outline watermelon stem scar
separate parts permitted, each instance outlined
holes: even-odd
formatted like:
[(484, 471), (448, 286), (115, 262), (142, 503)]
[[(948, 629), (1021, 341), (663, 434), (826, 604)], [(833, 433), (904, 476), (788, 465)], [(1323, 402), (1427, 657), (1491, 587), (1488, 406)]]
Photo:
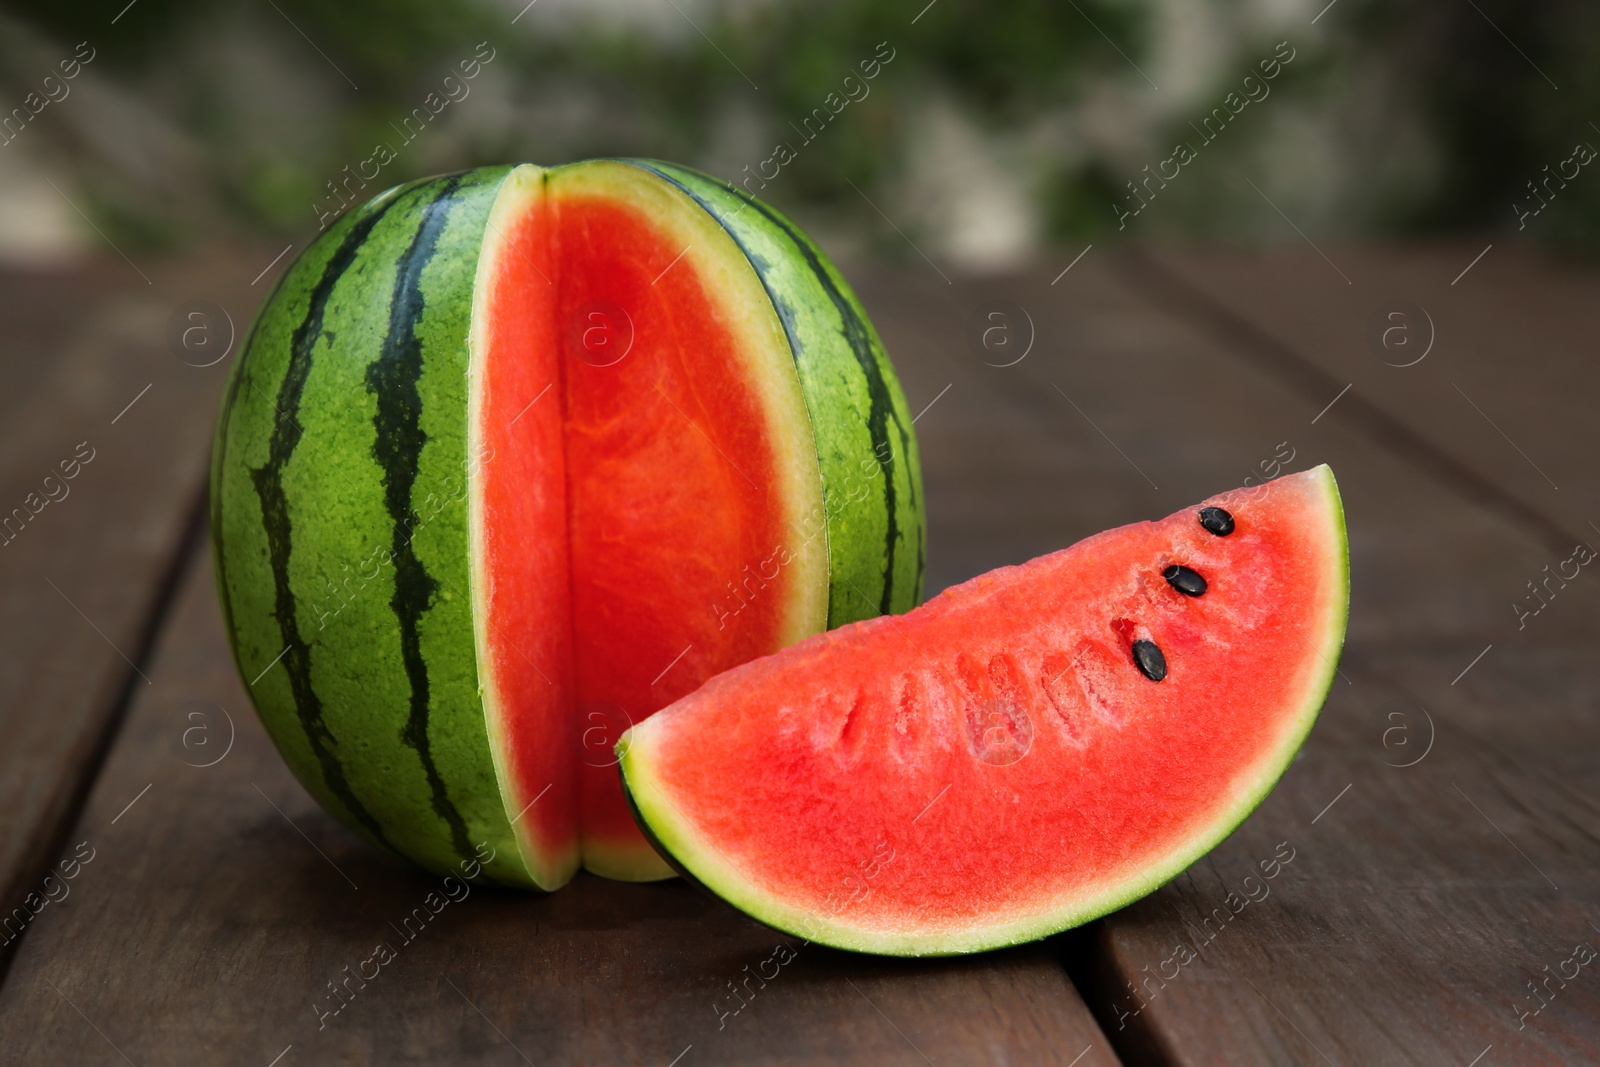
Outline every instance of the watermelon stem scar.
[(212, 453), (211, 514), (217, 584), (236, 661), (265, 727), (302, 784), (327, 810), (367, 840), (442, 874), (487, 848), (479, 880), (551, 890), (582, 868), (631, 881), (672, 874), (636, 826), (615, 776), (612, 748), (625, 731), (718, 673), (835, 626), (918, 603), (925, 557), (920, 468), (909, 414), (883, 347), (841, 275), (783, 215), (716, 180), (673, 164), (619, 158), (551, 167), (492, 167), (400, 185), (333, 221), (281, 276), (251, 329), (226, 391)]
[[(1096, 918), (1156, 889), (1221, 841), (1261, 802), (1298, 751), (1325, 700), (1344, 638), (1348, 604), (1348, 554), (1342, 506), (1332, 471), (1323, 466), (1246, 490), (1235, 490), (1161, 520), (1111, 530), (1047, 556), (980, 576), (903, 615), (862, 620), (729, 670), (627, 732), (618, 745), (620, 775), (637, 817), (676, 866), (734, 906), (775, 928), (835, 947), (894, 955), (941, 955), (985, 950), (1042, 937)], [(864, 879), (862, 863), (882, 841), (895, 861)]]

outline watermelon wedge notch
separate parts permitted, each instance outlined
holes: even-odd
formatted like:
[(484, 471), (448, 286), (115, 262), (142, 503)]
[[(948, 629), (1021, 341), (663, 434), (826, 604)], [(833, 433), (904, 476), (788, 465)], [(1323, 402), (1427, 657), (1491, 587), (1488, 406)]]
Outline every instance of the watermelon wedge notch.
[(1036, 939), (1107, 914), (1172, 879), (1229, 834), (1264, 798), (1299, 749), (1326, 698), (1344, 638), (1348, 601), (1348, 555), (1342, 507), (1333, 474), (1326, 466), (1218, 496), (1162, 520), (1115, 529), (1017, 567), (1002, 568), (952, 588), (908, 614), (858, 622), (729, 671), (625, 734), (618, 746), (624, 785), (640, 823), (682, 872), (763, 923), (822, 944), (892, 955), (961, 954)]
[(369, 841), (443, 874), (481, 857), (485, 880), (552, 890), (582, 867), (616, 879), (649, 880), (673, 873), (637, 829), (618, 784), (613, 747), (624, 731), (720, 672), (838, 624), (911, 607), (919, 600), (924, 551), (920, 473), (909, 413), (881, 344), (840, 274), (783, 215), (707, 176), (655, 160), (592, 160), (555, 167), (492, 167), (400, 185), (339, 219), (291, 264), (264, 306), (230, 378), (214, 446), (211, 499), (217, 582), (237, 662), (265, 727), (304, 786), (330, 812)]
[[(671, 874), (641, 840), (616, 784), (611, 747), (626, 728), (719, 671), (823, 630), (828, 619), (826, 541), (790, 537), (822, 504), (815, 446), (788, 343), (754, 270), (729, 270), (726, 234), (715, 218), (658, 177), (636, 167), (601, 164), (513, 174), (489, 217), (477, 291), (468, 454), (507, 459), (484, 463), (472, 497), (479, 650), (492, 741), (513, 814), (525, 808), (524, 853), (561, 862), (564, 833), (575, 833), (585, 867), (610, 876), (633, 879)], [(794, 549), (732, 626), (714, 610), (737, 579), (788, 541)], [(526, 634), (565, 642), (542, 670), (520, 645)], [(564, 774), (577, 776), (569, 791), (577, 810), (533, 803)]]

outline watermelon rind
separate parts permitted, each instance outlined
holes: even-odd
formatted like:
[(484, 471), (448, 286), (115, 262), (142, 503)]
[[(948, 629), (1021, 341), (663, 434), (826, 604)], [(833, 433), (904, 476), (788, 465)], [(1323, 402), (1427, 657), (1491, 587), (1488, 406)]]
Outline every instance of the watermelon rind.
[(686, 875), (744, 913), (766, 925), (815, 943), (858, 952), (897, 956), (945, 956), (978, 952), (1033, 941), (1083, 924), (1132, 903), (1171, 881), (1230, 835), (1259, 806), (1286, 771), (1313, 726), (1333, 683), (1348, 621), (1349, 555), (1342, 501), (1331, 469), (1324, 465), (1306, 473), (1313, 478), (1322, 509), (1331, 591), (1313, 633), (1307, 634), (1307, 654), (1316, 659), (1317, 669), (1308, 673), (1302, 696), (1284, 717), (1285, 728), (1276, 747), (1258, 761), (1255, 774), (1242, 778), (1236, 797), (1158, 861), (1093, 896), (1045, 904), (1023, 918), (933, 930), (875, 930), (811, 912), (764, 892), (739, 870), (736, 863), (711, 844), (673, 804), (650, 759), (653, 732), (665, 728), (663, 717), (645, 721), (626, 733), (616, 747), (624, 791), (649, 837)]

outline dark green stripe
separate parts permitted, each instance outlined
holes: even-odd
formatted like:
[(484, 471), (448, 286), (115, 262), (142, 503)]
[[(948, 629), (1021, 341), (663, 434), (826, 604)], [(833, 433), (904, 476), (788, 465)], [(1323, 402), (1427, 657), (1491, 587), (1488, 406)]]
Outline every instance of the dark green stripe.
[[(901, 442), (900, 454), (906, 462), (910, 454), (908, 433), (896, 413), (867, 328), (852, 304), (841, 292), (814, 248), (788, 221), (761, 201), (745, 194), (741, 198), (784, 232), (805, 259), (839, 314), (842, 332), (867, 382), (869, 399), (868, 430), (877, 456), (881, 457), (880, 447), (886, 446), (894, 454), (888, 431), (889, 419), (893, 420)], [(900, 536), (896, 504), (896, 490), (892, 472), (884, 477), (887, 524), (885, 578), (879, 609), (880, 615), (892, 612), (896, 545)], [(911, 508), (916, 509), (915, 481), (908, 478)], [(920, 585), (922, 573), (921, 541), (918, 537), (919, 555), (916, 583)], [(780, 308), (780, 315), (792, 314)]]
[(310, 297), (307, 314), (293, 334), (289, 363), (279, 388), (267, 463), (249, 471), (260, 502), (274, 584), (274, 613), (286, 648), (283, 658), (301, 725), (317, 758), (325, 784), (358, 823), (378, 841), (392, 848), (382, 826), (355, 794), (332, 747), (336, 740), (324, 721), (322, 704), (311, 682), (310, 647), (300, 633), (289, 572), (292, 532), (283, 474), (304, 431), (298, 419), (298, 407), (311, 368), (313, 348), (322, 333), (324, 315), (332, 290), (349, 267), (374, 226), (400, 198), (394, 197), (352, 225), (325, 267)]
[(460, 180), (454, 176), (439, 185), (431, 200), (422, 208), (422, 222), (398, 266), (390, 307), (389, 327), (378, 359), (367, 367), (366, 388), (376, 396), (374, 457), (382, 469), (385, 505), (393, 524), (391, 536), (395, 584), (390, 604), (399, 621), (402, 663), (410, 686), (409, 715), (400, 737), (417, 752), (428, 780), (433, 811), (450, 826), (452, 844), (462, 857), (469, 860), (474, 854), (461, 813), (449, 797), (433, 755), (428, 732), (430, 693), (427, 665), (420, 648), (419, 624), (440, 586), (419, 561), (411, 541), (412, 530), (422, 522), (411, 498), (427, 436), (420, 426), (422, 402), (418, 387), (424, 364), (423, 345), (416, 332), (425, 309), (420, 283), (423, 271), (434, 254)]
[[(245, 336), (241, 339), (219, 411), (208, 486), (210, 524), (213, 535), (223, 528), (221, 484), (226, 468), (229, 435), (226, 430), (232, 418), (236, 402), (246, 377), (244, 356), (254, 343), (268, 309), (274, 305), (285, 282), (294, 267), (292, 262), (275, 280)], [(231, 635), (237, 635), (231, 592), (226, 578), (225, 553), (215, 549), (212, 554), (215, 581), (226, 631)]]

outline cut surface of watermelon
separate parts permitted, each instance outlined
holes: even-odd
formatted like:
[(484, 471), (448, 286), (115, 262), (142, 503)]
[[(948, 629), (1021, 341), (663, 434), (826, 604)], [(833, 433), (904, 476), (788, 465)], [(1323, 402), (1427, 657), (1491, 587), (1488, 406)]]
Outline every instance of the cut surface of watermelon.
[(1342, 508), (1332, 472), (1326, 466), (1223, 495), (1164, 519), (1115, 529), (1017, 567), (1002, 568), (950, 589), (909, 614), (859, 622), (726, 672), (625, 735), (618, 747), (628, 797), (660, 848), (689, 875), (762, 922), (823, 944), (887, 954), (951, 954), (1031, 940), (1104, 915), (1170, 880), (1230, 833), (1262, 800), (1296, 753), (1324, 701), (1342, 645), (1348, 601), (1348, 560)]

